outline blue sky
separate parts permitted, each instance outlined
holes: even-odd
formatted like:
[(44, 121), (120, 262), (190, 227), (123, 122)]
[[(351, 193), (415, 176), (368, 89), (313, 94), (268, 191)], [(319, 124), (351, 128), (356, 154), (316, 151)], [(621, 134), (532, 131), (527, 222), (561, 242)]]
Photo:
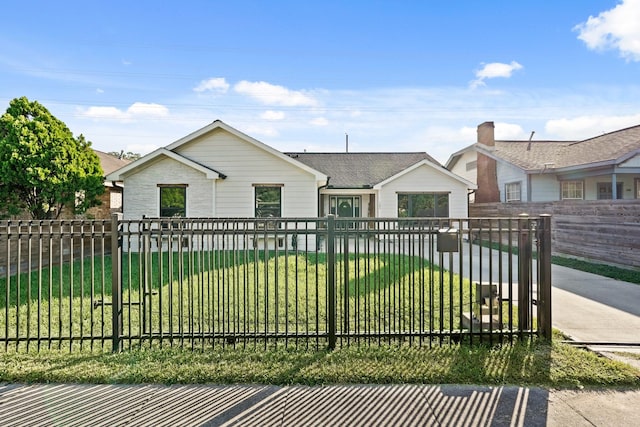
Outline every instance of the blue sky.
[(347, 132), (350, 151), (426, 151), (443, 162), (454, 152), (475, 142), (477, 124), (494, 120), (499, 139), (528, 139), (532, 130), (536, 139), (582, 139), (640, 123), (640, 0), (370, 1), (62, 1), (37, 1), (4, 3), (0, 39), (0, 111), (4, 111), (12, 98), (24, 96), (42, 103), (75, 133), (85, 135), (97, 150), (148, 153), (218, 119), (281, 151), (343, 151)]

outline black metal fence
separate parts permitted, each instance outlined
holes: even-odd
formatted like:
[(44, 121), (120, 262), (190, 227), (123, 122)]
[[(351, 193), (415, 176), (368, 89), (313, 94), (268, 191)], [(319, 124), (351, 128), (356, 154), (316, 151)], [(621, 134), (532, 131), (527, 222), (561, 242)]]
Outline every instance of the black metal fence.
[(430, 346), (461, 341), (504, 343), (525, 336), (551, 337), (551, 278), (550, 217), (526, 218), (459, 219), (299, 218), (237, 219), (194, 218), (190, 219), (150, 218), (124, 221), (115, 216), (111, 221), (17, 221), (0, 223), (0, 341), (5, 349), (78, 348), (118, 350), (146, 346), (178, 346), (204, 349), (213, 346), (256, 347), (272, 345), (311, 348), (333, 348), (337, 346), (394, 344)]

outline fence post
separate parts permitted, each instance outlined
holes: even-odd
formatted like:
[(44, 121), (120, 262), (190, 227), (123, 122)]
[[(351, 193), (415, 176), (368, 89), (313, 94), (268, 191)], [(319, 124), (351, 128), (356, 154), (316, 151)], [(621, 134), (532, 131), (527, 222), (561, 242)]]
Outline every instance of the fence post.
[(121, 281), (122, 257), (122, 249), (120, 232), (119, 228), (122, 217), (122, 213), (114, 213), (111, 218), (111, 246), (112, 268), (112, 352), (119, 352), (121, 348), (120, 339), (122, 332), (122, 285)]
[(551, 258), (552, 254), (551, 215), (542, 214), (538, 222), (538, 234), (537, 238), (538, 242), (538, 280), (537, 299), (538, 321), (538, 334), (545, 339), (552, 340), (552, 289)]
[(335, 268), (336, 264), (335, 253), (335, 215), (328, 215), (327, 220), (327, 271), (328, 276), (327, 280), (328, 292), (327, 310), (328, 330), (328, 348), (331, 350), (335, 349), (336, 343), (336, 285)]
[(524, 213), (519, 215), (518, 224), (518, 315), (518, 328), (521, 332), (530, 329), (530, 312), (531, 298), (530, 294), (531, 288), (531, 268), (530, 270), (532, 256), (529, 218), (528, 214)]

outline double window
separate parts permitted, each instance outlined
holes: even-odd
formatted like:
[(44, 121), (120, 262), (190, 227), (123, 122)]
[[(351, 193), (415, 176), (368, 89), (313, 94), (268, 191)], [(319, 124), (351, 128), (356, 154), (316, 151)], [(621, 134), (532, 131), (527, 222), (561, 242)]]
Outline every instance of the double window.
[(282, 217), (282, 185), (254, 185), (255, 189), (255, 198), (254, 202), (255, 210), (255, 217), (259, 218), (272, 217)]
[(561, 181), (561, 200), (582, 200), (584, 197), (584, 185), (583, 181), (577, 180), (572, 181)]
[(417, 217), (449, 217), (449, 193), (398, 193), (398, 218)]
[(509, 183), (505, 184), (505, 202), (514, 202), (521, 201), (521, 182), (516, 182), (514, 183)]
[(186, 193), (187, 185), (167, 185), (162, 184), (158, 185), (160, 192), (160, 217), (186, 217)]

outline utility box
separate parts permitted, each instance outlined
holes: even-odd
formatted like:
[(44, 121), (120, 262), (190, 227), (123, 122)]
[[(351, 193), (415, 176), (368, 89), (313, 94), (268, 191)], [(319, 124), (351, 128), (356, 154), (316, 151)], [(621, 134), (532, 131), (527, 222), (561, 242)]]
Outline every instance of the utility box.
[(437, 252), (459, 252), (459, 230), (454, 228), (448, 228), (444, 229), (439, 229), (437, 237)]

